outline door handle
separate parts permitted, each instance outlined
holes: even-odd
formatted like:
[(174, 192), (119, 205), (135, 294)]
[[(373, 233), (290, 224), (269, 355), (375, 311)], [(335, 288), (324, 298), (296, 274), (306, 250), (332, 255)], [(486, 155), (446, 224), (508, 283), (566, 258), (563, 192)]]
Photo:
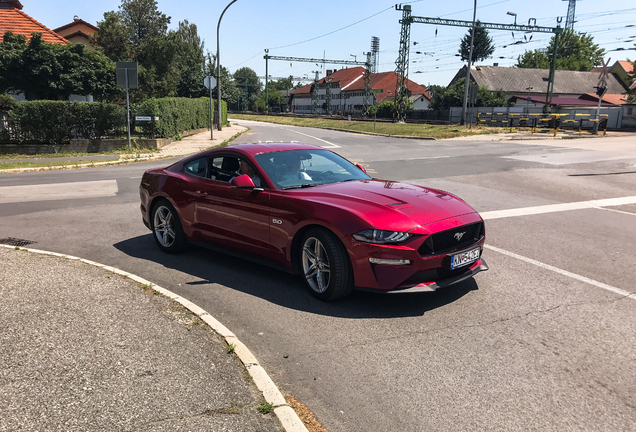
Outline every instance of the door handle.
[(196, 193), (202, 196), (206, 196), (209, 194), (206, 192), (202, 191), (198, 190), (200, 191), (196, 191)]

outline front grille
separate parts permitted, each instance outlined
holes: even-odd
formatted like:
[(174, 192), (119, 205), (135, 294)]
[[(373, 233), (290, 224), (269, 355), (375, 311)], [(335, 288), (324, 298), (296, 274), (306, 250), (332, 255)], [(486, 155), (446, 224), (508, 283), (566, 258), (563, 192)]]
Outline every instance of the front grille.
[(484, 226), (483, 222), (473, 223), (474, 224), (465, 225), (431, 235), (427, 239), (421, 246), (418, 251), (421, 256), (427, 256), (445, 254), (464, 249), (479, 241), (484, 236)]
[(453, 270), (442, 268), (420, 272), (415, 273), (401, 284), (406, 286), (411, 285), (428, 282), (436, 282), (458, 276), (470, 270), (470, 266), (466, 266)]
[(11, 237), (7, 237), (9, 238), (4, 238), (0, 239), (0, 244), (2, 244), (19, 247), (20, 246), (25, 246), (30, 244), (37, 243), (34, 241), (26, 240), (13, 238)]

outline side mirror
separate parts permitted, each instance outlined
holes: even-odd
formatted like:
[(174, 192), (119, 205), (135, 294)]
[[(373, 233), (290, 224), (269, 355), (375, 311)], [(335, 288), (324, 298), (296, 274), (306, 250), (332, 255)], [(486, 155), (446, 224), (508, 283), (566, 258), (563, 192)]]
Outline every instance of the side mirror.
[(231, 179), (230, 183), (233, 188), (246, 189), (251, 189), (255, 188), (255, 185), (252, 179), (246, 174), (242, 174)]
[(366, 174), (366, 170), (365, 169), (362, 165), (358, 164), (356, 164), (354, 165)]

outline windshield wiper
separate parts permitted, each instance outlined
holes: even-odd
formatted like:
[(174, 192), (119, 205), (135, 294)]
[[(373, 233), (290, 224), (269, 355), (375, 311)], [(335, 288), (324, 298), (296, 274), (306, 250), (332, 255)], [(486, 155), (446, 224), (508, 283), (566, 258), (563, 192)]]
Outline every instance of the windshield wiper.
[(314, 184), (307, 183), (303, 184), (294, 186), (283, 187), (282, 190), (286, 190), (300, 188), (305, 188), (314, 187), (318, 184)]

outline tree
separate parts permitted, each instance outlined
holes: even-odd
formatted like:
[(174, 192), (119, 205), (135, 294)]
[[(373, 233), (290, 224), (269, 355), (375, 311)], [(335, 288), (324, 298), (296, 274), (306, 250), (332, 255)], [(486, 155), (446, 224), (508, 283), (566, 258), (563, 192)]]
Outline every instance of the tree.
[(293, 88), (294, 87), (293, 82), (293, 77), (291, 74), (288, 78), (284, 78), (280, 79), (277, 81), (272, 81), (269, 83), (269, 87), (278, 90), (288, 90)]
[(65, 100), (72, 94), (83, 95), (92, 95), (98, 99), (108, 99), (117, 93), (115, 82), (115, 65), (104, 54), (85, 49), (84, 45), (70, 43), (65, 45), (48, 43), (42, 40), (40, 33), (33, 33), (28, 45), (25, 36), (6, 32), (0, 45), (0, 92), (11, 91), (23, 92), (28, 100), (42, 99)]
[(180, 76), (177, 86), (177, 94), (181, 97), (199, 97), (205, 94), (205, 89), (203, 83), (205, 75), (205, 58), (203, 53), (204, 45), (198, 34), (196, 25), (185, 20), (179, 23), (178, 31), (173, 33), (177, 46), (177, 59)]
[[(556, 69), (563, 70), (588, 70), (601, 65), (605, 50), (593, 42), (593, 36), (583, 33), (576, 33), (571, 29), (565, 28), (559, 38), (557, 50), (557, 56)], [(516, 67), (523, 68), (537, 68), (546, 69), (550, 67), (550, 60), (554, 50), (555, 36), (553, 36), (547, 48), (528, 51), (518, 57)]]
[(268, 103), (265, 103), (266, 95), (266, 91), (261, 91), (255, 103), (255, 107), (257, 111), (262, 112), (267, 111), (267, 107), (273, 107), (282, 105), (283, 99), (281, 92), (274, 88), (269, 88), (267, 93), (267, 97)]
[[(242, 89), (238, 88), (231, 73), (226, 68), (221, 65), (220, 69), (221, 79), (221, 98), (228, 103), (228, 108), (237, 109), (238, 101), (242, 94)], [(205, 67), (206, 75), (217, 77), (217, 73), (216, 60), (215, 56), (208, 51), (206, 57), (207, 61)], [(217, 91), (215, 86), (212, 90), (212, 97), (216, 99)], [(210, 90), (206, 89), (206, 96)]]
[[(244, 67), (239, 69), (233, 74), (235, 85), (242, 90), (242, 100), (247, 100), (249, 108), (254, 109), (256, 108), (256, 104), (259, 99), (262, 86), (262, 84), (255, 71), (247, 67)], [(244, 94), (245, 90), (247, 94)]]
[[(636, 104), (636, 61), (635, 61), (633, 62), (632, 63), (633, 68), (632, 70), (628, 75), (631, 81), (630, 82), (634, 84), (633, 85), (628, 92), (627, 102), (631, 104)], [(636, 44), (634, 44), (634, 45), (636, 49)]]
[(197, 97), (204, 94), (203, 83), (205, 59), (203, 52), (203, 44), (197, 33), (197, 26), (186, 21), (180, 22), (176, 31), (168, 31), (171, 18), (158, 11), (156, 0), (123, 0), (118, 10), (104, 13), (104, 20), (97, 23), (99, 30), (93, 38), (95, 45), (114, 61), (137, 61), (139, 65), (139, 89), (131, 94), (134, 101), (150, 97), (180, 96)]
[[(438, 86), (433, 86), (434, 96), (429, 108), (436, 110), (447, 110), (453, 107), (463, 106), (464, 86), (465, 78), (461, 78), (449, 87), (445, 88)], [(512, 106), (508, 100), (505, 92), (501, 90), (491, 91), (485, 86), (480, 86), (478, 89), (476, 107), (501, 107)]]
[[(480, 21), (476, 21), (474, 33), (473, 52), (471, 64), (475, 64), (474, 63), (485, 59), (492, 55), (495, 50), (493, 43), (493, 39), (489, 36), (488, 30), (482, 25)], [(470, 55), (471, 28), (461, 41), (459, 52), (462, 61), (467, 61)]]

